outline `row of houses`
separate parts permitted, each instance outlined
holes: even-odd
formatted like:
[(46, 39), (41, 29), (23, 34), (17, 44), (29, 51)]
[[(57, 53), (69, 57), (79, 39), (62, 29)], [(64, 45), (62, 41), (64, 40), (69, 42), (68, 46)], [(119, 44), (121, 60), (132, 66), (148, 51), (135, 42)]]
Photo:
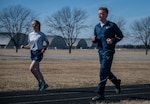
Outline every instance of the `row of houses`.
[[(16, 42), (17, 40), (18, 46), (19, 46), (23, 44), (26, 45), (28, 40), (28, 39), (27, 35), (23, 34), (17, 34), (13, 37), (11, 39), (9, 35), (8, 37), (8, 33), (0, 33), (0, 48), (15, 48), (15, 43), (13, 41), (14, 38)], [(60, 36), (55, 35), (51, 36), (53, 35), (47, 35), (47, 37), (49, 41), (50, 45), (49, 44), (49, 49), (67, 49), (68, 47), (68, 46), (64, 38)], [(78, 48), (82, 49), (81, 48), (83, 49), (96, 48), (96, 44), (92, 43), (91, 39), (89, 38), (77, 38), (75, 43), (73, 44), (73, 48), (80, 49)]]

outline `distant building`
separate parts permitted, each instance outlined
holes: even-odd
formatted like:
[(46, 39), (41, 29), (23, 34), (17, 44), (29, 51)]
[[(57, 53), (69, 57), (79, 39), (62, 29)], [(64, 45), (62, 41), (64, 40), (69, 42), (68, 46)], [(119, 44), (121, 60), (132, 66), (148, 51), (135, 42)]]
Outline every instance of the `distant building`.
[[(0, 48), (16, 48), (14, 47), (15, 45), (13, 41), (13, 38), (17, 43), (18, 41), (18, 44), (19, 48), (21, 44), (22, 44), (26, 45), (28, 42), (28, 36), (24, 34), (21, 33), (16, 35), (11, 39), (10, 38), (8, 35), (8, 33), (0, 33)], [(51, 49), (68, 49), (68, 46), (66, 42), (63, 37), (56, 35), (47, 35), (47, 39), (48, 38), (50, 44), (48, 48)], [(74, 43), (72, 48), (75, 49), (93, 49), (97, 47), (96, 44), (95, 44), (90, 40), (92, 39), (86, 38), (77, 38), (75, 43)]]
[[(20, 33), (15, 35), (14, 36), (12, 39), (10, 39), (9, 43), (8, 43), (6, 48), (16, 48), (14, 46), (18, 45), (16, 46), (18, 46), (19, 49), (21, 45), (26, 45), (28, 42), (28, 36), (25, 34)], [(16, 44), (16, 45), (15, 45), (15, 44)]]
[(15, 48), (16, 45), (20, 46), (22, 44), (27, 44), (27, 35), (20, 33), (16, 35), (13, 35), (15, 36), (11, 38), (8, 34), (7, 32), (3, 33), (0, 33), (0, 48)]
[(8, 44), (10, 40), (10, 39), (7, 35), (7, 33), (0, 33), (0, 48), (6, 48), (6, 47)]
[(82, 38), (84, 39), (79, 39), (77, 46), (77, 49), (93, 49), (97, 48), (97, 44), (93, 43), (90, 38)]
[(77, 45), (77, 49), (87, 49), (88, 47), (86, 42), (85, 39), (80, 39)]
[(67, 45), (64, 39), (60, 36), (54, 35), (55, 36), (48, 35), (47, 37), (49, 41), (50, 45), (49, 44), (49, 49), (66, 49), (67, 47)]

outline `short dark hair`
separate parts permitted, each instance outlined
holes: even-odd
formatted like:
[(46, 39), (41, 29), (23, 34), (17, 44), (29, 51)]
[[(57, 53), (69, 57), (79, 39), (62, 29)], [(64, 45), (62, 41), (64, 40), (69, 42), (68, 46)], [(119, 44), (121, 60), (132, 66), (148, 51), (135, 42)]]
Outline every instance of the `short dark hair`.
[(101, 7), (97, 10), (104, 10), (108, 15), (109, 12), (107, 7)]

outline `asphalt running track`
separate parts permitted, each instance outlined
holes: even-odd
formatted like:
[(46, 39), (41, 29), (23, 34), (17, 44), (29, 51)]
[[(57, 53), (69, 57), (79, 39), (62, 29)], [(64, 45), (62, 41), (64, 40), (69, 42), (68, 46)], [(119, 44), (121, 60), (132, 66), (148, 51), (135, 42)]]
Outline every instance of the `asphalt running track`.
[[(87, 88), (79, 88), (61, 89), (57, 89), (47, 90), (42, 92), (34, 91), (25, 91), (7, 92), (0, 92), (0, 104), (92, 104), (96, 103), (91, 101), (91, 97), (95, 96), (97, 88), (95, 87), (89, 87)], [(143, 84), (141, 85), (125, 85), (121, 87), (122, 89), (121, 93), (120, 94), (116, 94), (113, 86), (106, 86), (105, 96), (106, 96), (105, 102), (109, 103), (110, 102), (118, 102), (122, 100), (130, 100), (134, 99), (145, 100), (150, 100), (150, 84)]]

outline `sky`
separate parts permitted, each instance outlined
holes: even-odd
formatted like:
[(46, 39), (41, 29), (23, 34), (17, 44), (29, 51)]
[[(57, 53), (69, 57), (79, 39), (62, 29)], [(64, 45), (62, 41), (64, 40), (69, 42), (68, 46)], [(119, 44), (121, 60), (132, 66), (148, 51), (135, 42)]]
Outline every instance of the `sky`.
[[(120, 18), (124, 19), (126, 22), (125, 28), (126, 30), (130, 30), (130, 26), (135, 20), (139, 20), (148, 16), (150, 16), (150, 0), (0, 0), (0, 11), (3, 11), (4, 8), (8, 8), (10, 6), (20, 5), (35, 12), (37, 14), (39, 14), (39, 20), (41, 23), (42, 24), (41, 31), (48, 35), (50, 35), (48, 32), (48, 28), (45, 23), (47, 21), (45, 21), (48, 16), (50, 16), (59, 10), (60, 10), (64, 7), (68, 6), (72, 9), (76, 8), (80, 8), (86, 11), (88, 16), (88, 18), (85, 23), (86, 25), (90, 25), (92, 27), (90, 28), (82, 31), (82, 33), (77, 37), (82, 38), (90, 38), (93, 34), (94, 27), (99, 21), (97, 13), (99, 7), (107, 7), (109, 10), (109, 15), (108, 17), (111, 22), (111, 17)], [(129, 37), (125, 37), (120, 43), (121, 44), (133, 44), (133, 40)]]

